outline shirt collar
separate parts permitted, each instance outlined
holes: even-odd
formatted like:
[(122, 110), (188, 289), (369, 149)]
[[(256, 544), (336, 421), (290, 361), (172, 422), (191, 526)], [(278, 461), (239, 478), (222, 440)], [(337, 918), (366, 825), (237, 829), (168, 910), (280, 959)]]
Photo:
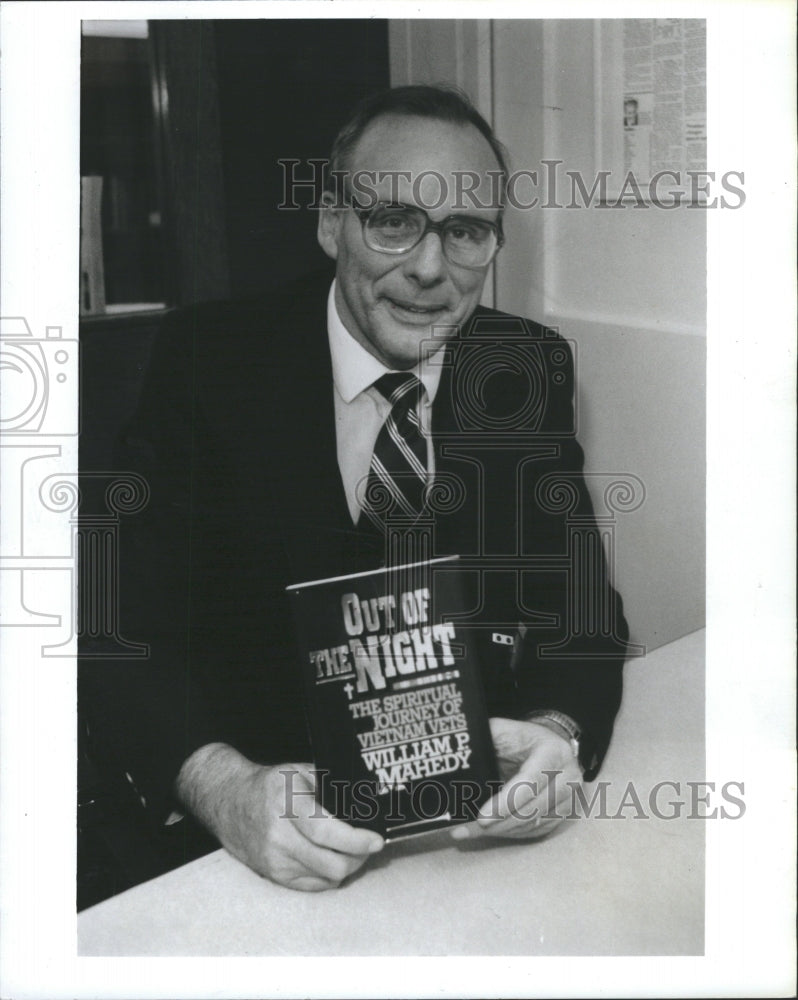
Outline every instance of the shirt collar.
[[(349, 403), (362, 392), (366, 390), (379, 378), (392, 370), (387, 367), (358, 343), (345, 327), (338, 313), (335, 301), (336, 282), (334, 280), (329, 292), (327, 311), (328, 335), (335, 387), (345, 403)], [(438, 388), (442, 370), (440, 360), (443, 347), (430, 357), (423, 360), (408, 372), (419, 379), (425, 387), (430, 404), (434, 401)]]

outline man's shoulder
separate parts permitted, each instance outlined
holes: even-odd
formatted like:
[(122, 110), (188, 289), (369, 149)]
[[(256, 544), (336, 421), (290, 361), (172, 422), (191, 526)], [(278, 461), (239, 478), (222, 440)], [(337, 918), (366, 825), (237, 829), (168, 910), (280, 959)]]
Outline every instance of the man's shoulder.
[[(557, 327), (544, 324), (524, 316), (483, 306), (479, 306), (449, 342), (455, 367), (461, 364), (472, 365), (476, 356), (493, 357), (498, 361), (503, 357), (527, 358), (532, 366), (540, 369), (540, 377), (547, 381), (552, 378), (556, 384), (561, 385), (564, 377), (570, 382), (573, 368), (573, 345), (563, 337)], [(497, 364), (496, 370), (504, 370), (502, 364)], [(508, 369), (517, 368), (517, 364), (509, 364)]]
[(450, 399), (456, 428), (469, 432), (554, 434), (559, 438), (573, 435), (573, 387), (574, 369), (572, 351), (557, 329), (520, 315), (480, 306), (449, 342), (449, 364), (445, 365), (443, 400)]
[(298, 364), (312, 369), (322, 364), (326, 347), (327, 301), (332, 275), (328, 272), (320, 272), (293, 281), (255, 297), (204, 302), (174, 309), (168, 316), (159, 335), (158, 352), (168, 366), (177, 369), (188, 366), (201, 380), (213, 382), (229, 377), (246, 379), (255, 373), (279, 372)]
[(512, 336), (550, 342), (563, 342), (557, 327), (542, 324), (523, 315), (510, 313), (484, 306), (479, 306), (472, 315), (462, 331), (462, 339), (477, 339), (482, 336), (486, 337), (505, 338)]
[(327, 269), (297, 278), (252, 297), (201, 302), (177, 308), (170, 314), (171, 329), (186, 329), (202, 333), (226, 327), (230, 334), (262, 333), (268, 330), (277, 332), (278, 326), (291, 321), (296, 324), (315, 321), (320, 313), (326, 318), (326, 303), (333, 276)]

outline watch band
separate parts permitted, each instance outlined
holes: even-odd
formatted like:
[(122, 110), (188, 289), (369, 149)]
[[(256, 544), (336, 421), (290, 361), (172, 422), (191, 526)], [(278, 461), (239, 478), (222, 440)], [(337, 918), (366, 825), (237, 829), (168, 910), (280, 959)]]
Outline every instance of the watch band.
[(580, 729), (573, 719), (563, 713), (553, 710), (533, 712), (526, 717), (527, 721), (536, 722), (545, 725), (552, 724), (546, 728), (551, 728), (568, 740), (575, 758), (579, 759), (580, 745), (582, 734)]

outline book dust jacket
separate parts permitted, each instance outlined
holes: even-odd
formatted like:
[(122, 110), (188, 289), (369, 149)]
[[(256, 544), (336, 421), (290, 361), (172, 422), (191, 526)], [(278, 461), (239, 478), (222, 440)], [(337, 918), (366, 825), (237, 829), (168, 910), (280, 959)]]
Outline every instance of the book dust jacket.
[(317, 774), (317, 796), (326, 810), (355, 826), (368, 827), (393, 840), (470, 820), (499, 785), (480, 673), (468, 629), (461, 622), (467, 612), (457, 558), (453, 557), (288, 586), (296, 620), (308, 720)]

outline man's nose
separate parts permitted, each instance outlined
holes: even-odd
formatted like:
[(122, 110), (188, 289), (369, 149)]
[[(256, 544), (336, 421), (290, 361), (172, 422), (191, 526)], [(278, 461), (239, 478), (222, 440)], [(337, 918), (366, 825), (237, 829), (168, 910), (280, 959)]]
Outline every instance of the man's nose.
[(447, 267), (440, 236), (436, 233), (430, 231), (413, 250), (407, 259), (406, 273), (425, 286), (439, 282), (446, 274)]

